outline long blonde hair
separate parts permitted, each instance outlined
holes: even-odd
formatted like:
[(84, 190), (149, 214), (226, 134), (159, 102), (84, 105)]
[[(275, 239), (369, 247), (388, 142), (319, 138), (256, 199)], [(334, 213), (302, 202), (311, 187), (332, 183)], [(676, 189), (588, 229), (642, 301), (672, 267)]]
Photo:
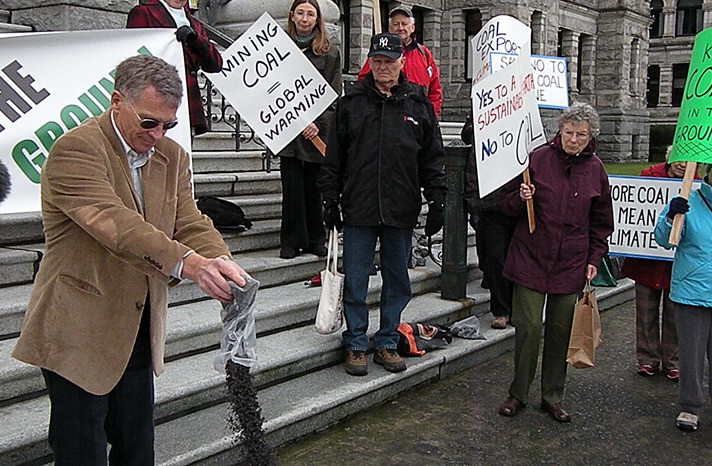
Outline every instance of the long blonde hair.
[(292, 39), (296, 39), (297, 35), (296, 27), (292, 19), (295, 9), (300, 5), (306, 3), (310, 4), (316, 9), (317, 15), (317, 20), (313, 30), (314, 32), (314, 36), (311, 43), (312, 52), (316, 55), (323, 55), (327, 54), (330, 48), (330, 44), (325, 29), (320, 7), (317, 0), (294, 0), (294, 1), (290, 8), (290, 15), (287, 23), (287, 33)]

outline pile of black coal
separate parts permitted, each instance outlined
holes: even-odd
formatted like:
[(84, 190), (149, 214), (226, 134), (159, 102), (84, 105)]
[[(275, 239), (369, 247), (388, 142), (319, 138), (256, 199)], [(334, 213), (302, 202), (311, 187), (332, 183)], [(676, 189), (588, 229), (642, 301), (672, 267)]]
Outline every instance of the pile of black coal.
[(266, 443), (263, 425), (264, 419), (257, 398), (257, 391), (254, 386), (249, 367), (241, 365), (229, 360), (226, 364), (226, 376), (229, 393), (230, 412), (229, 417), (229, 424), (235, 434), (235, 443), (241, 445), (248, 456), (244, 464), (252, 466), (266, 466), (274, 464), (273, 451)]

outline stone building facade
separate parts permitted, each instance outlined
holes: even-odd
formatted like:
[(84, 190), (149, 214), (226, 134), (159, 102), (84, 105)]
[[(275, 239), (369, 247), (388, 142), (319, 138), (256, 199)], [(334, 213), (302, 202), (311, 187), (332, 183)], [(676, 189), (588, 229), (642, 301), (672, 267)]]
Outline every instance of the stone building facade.
[(649, 56), (647, 68), (647, 106), (650, 113), (651, 137), (651, 155), (657, 159), (662, 159), (667, 145), (672, 141), (690, 61), (690, 56), (695, 34), (705, 28), (712, 27), (712, 0), (652, 0), (650, 5), (651, 21), (649, 47)]
[[(712, 24), (712, 0), (633, 0), (420, 0), (417, 4), (409, 1), (401, 3), (413, 8), (419, 40), (431, 49), (439, 66), (444, 96), (443, 121), (463, 121), (468, 110), (471, 81), (468, 77), (468, 40), (493, 16), (505, 14), (515, 17), (532, 28), (532, 54), (565, 57), (568, 65), (568, 85), (571, 100), (584, 100), (593, 104), (601, 114), (602, 130), (598, 140), (599, 155), (610, 162), (647, 161), (652, 151), (654, 158), (672, 137), (679, 104), (677, 100), (685, 79), (694, 33)], [(63, 30), (123, 27), (126, 12), (138, 1), (128, 0), (0, 0), (0, 9), (11, 10), (14, 22), (33, 25), (37, 30)], [(374, 5), (378, 6), (384, 25), (389, 10), (401, 2), (363, 0), (319, 0), (334, 43), (341, 47), (346, 75), (357, 73), (366, 58), (373, 22)], [(201, 17), (230, 36), (235, 38), (265, 11), (282, 22), (286, 21), (290, 0), (200, 0)], [(541, 110), (548, 135), (556, 132), (556, 110)]]

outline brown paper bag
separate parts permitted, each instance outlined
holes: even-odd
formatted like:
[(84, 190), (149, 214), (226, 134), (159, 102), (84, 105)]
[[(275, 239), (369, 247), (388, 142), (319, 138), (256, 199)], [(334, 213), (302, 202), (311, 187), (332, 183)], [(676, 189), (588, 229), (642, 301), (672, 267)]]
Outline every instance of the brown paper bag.
[(573, 321), (570, 340), (567, 357), (567, 362), (575, 368), (586, 368), (594, 366), (595, 358), (595, 349), (601, 342), (601, 327), (599, 311), (595, 295), (595, 289), (591, 288), (590, 282), (588, 282), (585, 288), (582, 296), (575, 305)]

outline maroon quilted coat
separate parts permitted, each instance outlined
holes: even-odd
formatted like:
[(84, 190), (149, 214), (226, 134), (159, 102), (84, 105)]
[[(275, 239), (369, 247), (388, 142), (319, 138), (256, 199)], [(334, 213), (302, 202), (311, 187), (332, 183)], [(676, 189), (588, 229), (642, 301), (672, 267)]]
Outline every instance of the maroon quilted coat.
[(512, 282), (540, 293), (569, 294), (581, 292), (586, 282), (585, 276), (587, 264), (599, 265), (601, 259), (608, 251), (607, 240), (613, 230), (613, 212), (608, 178), (601, 160), (595, 154), (595, 144), (593, 139), (579, 156), (570, 156), (562, 149), (560, 135), (556, 135), (553, 139), (530, 154), (529, 169), (535, 192), (533, 197), (536, 226), (534, 233), (529, 233), (525, 202), (519, 198), (520, 176), (506, 185), (500, 205), (504, 213), (518, 218), (515, 232), (510, 245), (503, 275)]
[[(193, 18), (186, 4), (184, 8), (193, 28), (198, 36), (196, 41), (189, 46), (183, 45), (184, 60), (186, 68), (186, 80), (191, 126), (196, 134), (201, 134), (209, 131), (209, 125), (204, 113), (201, 99), (201, 95), (197, 80), (197, 72), (201, 69), (206, 72), (218, 72), (222, 66), (222, 57), (216, 48), (212, 45), (200, 23)], [(148, 0), (144, 4), (133, 7), (129, 13), (126, 28), (176, 28), (175, 22), (169, 13), (158, 0)]]

